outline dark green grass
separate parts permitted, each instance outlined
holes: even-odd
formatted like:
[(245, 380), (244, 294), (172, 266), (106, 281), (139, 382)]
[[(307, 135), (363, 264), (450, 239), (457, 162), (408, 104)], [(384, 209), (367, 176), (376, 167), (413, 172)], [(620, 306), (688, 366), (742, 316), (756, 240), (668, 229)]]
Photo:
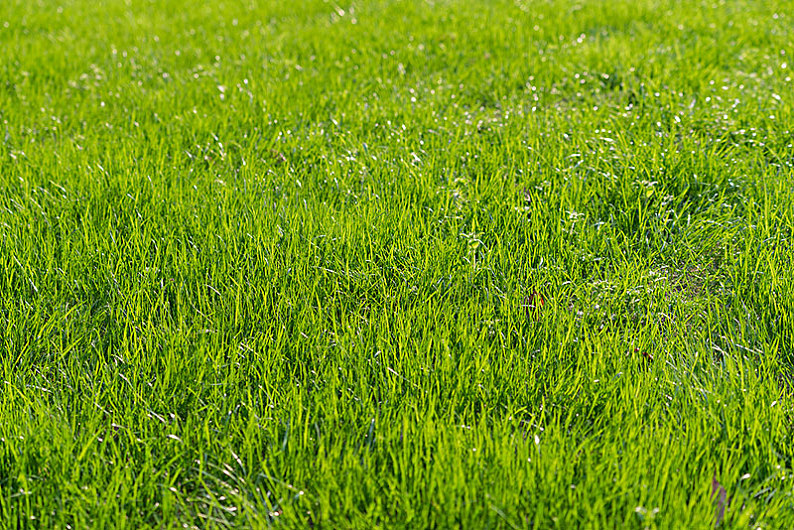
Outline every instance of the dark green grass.
[(4, 527), (507, 528), (706, 528), (714, 526), (713, 477), (731, 498), (722, 525), (738, 528), (794, 527), (792, 416), (794, 104), (791, 77), (794, 29), (790, 2), (524, 1), (223, 2), (80, 0), (21, 2), (0, 3), (0, 520)]

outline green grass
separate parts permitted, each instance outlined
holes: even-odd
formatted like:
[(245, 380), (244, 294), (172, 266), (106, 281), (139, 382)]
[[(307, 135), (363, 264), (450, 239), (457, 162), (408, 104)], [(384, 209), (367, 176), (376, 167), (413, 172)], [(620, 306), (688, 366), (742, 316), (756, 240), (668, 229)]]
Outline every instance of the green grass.
[(721, 525), (733, 528), (794, 527), (794, 268), (794, 89), (794, 22), (789, 1), (555, 0), (320, 1), (6, 0), (0, 3), (0, 514), (1, 527), (80, 528), (376, 528), (711, 528), (717, 521), (712, 476), (732, 499)]

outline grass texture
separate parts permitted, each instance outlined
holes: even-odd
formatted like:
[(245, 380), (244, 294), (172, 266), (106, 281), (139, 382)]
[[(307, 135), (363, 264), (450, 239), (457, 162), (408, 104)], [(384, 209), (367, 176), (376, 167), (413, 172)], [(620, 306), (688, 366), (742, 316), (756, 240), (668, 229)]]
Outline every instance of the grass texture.
[(0, 521), (6, 528), (714, 528), (794, 528), (793, 368), (794, 358), (794, 187), (794, 23), (790, 1), (556, 0), (312, 0), (280, 1), (4, 0), (0, 7)]

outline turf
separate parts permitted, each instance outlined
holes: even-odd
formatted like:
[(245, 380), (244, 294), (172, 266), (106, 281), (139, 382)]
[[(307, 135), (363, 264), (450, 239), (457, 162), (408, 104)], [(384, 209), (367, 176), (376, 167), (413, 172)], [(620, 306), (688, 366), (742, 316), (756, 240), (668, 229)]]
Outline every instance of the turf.
[(81, 528), (613, 528), (789, 528), (794, 526), (792, 413), (794, 170), (793, 21), (789, 1), (553, 0), (322, 1), (6, 0), (0, 3), (0, 516), (2, 527)]

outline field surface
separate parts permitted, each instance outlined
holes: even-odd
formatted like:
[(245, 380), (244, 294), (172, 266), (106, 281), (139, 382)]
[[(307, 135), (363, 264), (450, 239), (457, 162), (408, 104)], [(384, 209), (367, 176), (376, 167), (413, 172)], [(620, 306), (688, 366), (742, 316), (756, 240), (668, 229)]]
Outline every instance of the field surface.
[(794, 528), (794, 267), (794, 45), (794, 18), (790, 1), (506, 0), (369, 1), (3, 0), (0, 11), (0, 528), (714, 528)]

